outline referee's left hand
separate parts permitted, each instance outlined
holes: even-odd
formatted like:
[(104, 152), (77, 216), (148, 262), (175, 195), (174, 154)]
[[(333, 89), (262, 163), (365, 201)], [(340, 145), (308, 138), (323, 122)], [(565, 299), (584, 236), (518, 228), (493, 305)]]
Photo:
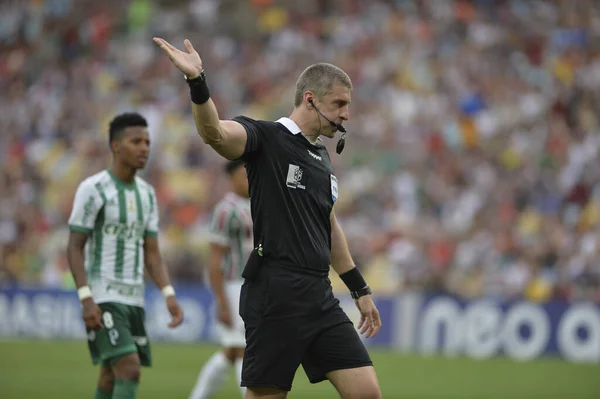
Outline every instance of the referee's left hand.
[(372, 299), (371, 295), (366, 295), (356, 299), (356, 305), (360, 312), (361, 316), (358, 328), (361, 334), (365, 334), (366, 339), (367, 338), (375, 337), (381, 328), (381, 321), (379, 313)]

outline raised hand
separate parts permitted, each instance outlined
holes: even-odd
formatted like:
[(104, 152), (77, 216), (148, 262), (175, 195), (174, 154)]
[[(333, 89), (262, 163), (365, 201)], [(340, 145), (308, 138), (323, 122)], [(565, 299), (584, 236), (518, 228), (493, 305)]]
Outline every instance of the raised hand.
[(172, 62), (182, 73), (186, 75), (188, 79), (192, 79), (198, 77), (203, 70), (203, 66), (202, 61), (198, 53), (197, 53), (188, 39), (184, 39), (184, 45), (187, 51), (187, 53), (178, 49), (163, 39), (155, 37), (153, 41), (162, 49)]
[(381, 320), (377, 309), (372, 299), (371, 295), (367, 295), (360, 297), (355, 301), (356, 305), (360, 312), (361, 316), (358, 328), (361, 334), (366, 334), (365, 338), (375, 337), (381, 328)]

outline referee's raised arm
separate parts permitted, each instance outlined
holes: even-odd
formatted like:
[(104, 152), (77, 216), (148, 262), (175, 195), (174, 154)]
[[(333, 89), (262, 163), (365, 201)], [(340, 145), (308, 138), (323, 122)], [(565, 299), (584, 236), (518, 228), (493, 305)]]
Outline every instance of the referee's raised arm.
[(192, 104), (192, 110), (197, 130), (202, 139), (226, 159), (233, 160), (240, 158), (244, 153), (246, 145), (247, 137), (245, 128), (239, 122), (228, 120), (220, 120), (214, 103), (210, 98), (209, 91), (205, 77), (202, 61), (189, 40), (183, 40), (187, 52), (181, 51), (163, 39), (154, 37), (153, 41), (162, 49), (172, 62), (184, 75), (190, 89)]

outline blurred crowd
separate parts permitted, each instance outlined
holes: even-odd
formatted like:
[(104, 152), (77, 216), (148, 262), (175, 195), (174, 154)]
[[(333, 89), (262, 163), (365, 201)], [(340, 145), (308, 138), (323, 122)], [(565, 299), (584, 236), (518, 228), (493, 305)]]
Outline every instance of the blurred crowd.
[(202, 56), (214, 100), (223, 119), (242, 114), (270, 121), (291, 114), (295, 79), (308, 64), (321, 61), (335, 63), (349, 74), (354, 82), (348, 140), (343, 157), (331, 152), (340, 184), (340, 197), (336, 209), (356, 262), (376, 291), (390, 293), (416, 289), (444, 292), (463, 297), (523, 298), (543, 302), (554, 298), (600, 301), (600, 5), (592, 0), (454, 0), (214, 0), (166, 1), (17, 0), (0, 2), (0, 196), (0, 285), (14, 283), (31, 286), (73, 287), (64, 253), (68, 235), (66, 224), (78, 182), (110, 165), (107, 123), (117, 113), (134, 110), (148, 117), (153, 151), (143, 177), (156, 187), (161, 206), (162, 252), (175, 280), (203, 282), (207, 251), (206, 234), (212, 208), (228, 188), (221, 159), (196, 136), (185, 81), (150, 39), (159, 35), (181, 48), (188, 37)]

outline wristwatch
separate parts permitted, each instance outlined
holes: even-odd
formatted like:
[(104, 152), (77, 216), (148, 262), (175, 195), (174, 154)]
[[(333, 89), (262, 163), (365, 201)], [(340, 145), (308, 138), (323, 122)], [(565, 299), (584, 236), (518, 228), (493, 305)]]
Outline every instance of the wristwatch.
[(356, 300), (357, 299), (363, 296), (367, 295), (371, 295), (372, 293), (371, 289), (370, 289), (369, 285), (368, 285), (363, 288), (359, 290), (355, 291), (351, 291), (351, 297)]

